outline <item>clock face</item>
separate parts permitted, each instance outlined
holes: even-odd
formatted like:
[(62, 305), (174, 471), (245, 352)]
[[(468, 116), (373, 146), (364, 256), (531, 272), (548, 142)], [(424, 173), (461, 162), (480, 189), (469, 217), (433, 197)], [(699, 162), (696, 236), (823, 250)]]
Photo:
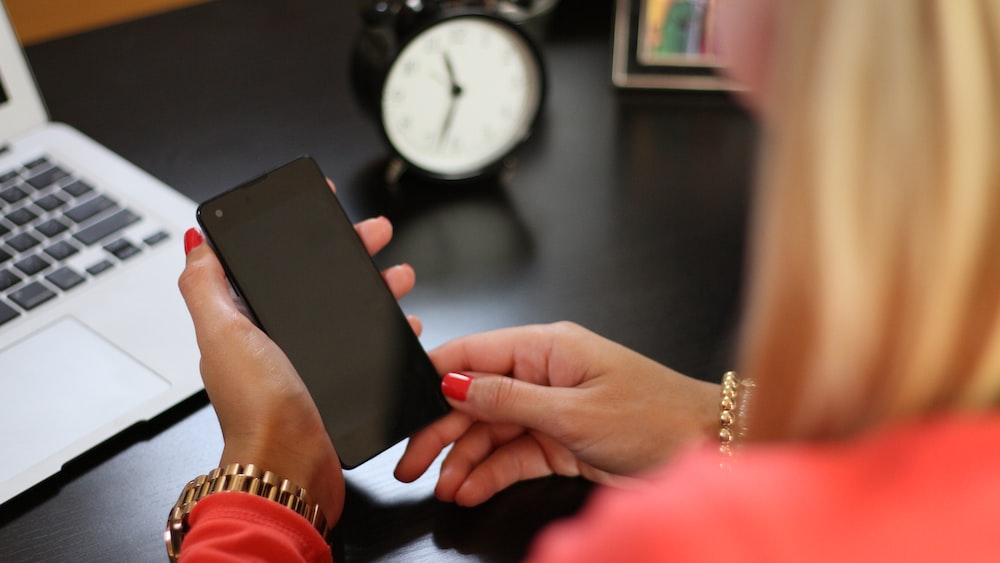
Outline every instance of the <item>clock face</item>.
[(423, 170), (448, 178), (470, 177), (498, 162), (526, 137), (538, 111), (542, 94), (542, 71), (538, 58), (525, 38), (506, 23), (484, 17), (464, 16), (444, 20), (421, 33), (404, 47), (388, 72), (381, 100), (382, 122), (389, 141), (402, 157)]

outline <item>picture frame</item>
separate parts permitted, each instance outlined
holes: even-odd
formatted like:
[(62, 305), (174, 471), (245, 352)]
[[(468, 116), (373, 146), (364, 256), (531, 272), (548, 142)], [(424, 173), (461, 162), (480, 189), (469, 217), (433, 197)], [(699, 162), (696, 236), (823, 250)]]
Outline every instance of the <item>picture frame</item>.
[(723, 67), (723, 58), (713, 22), (717, 14), (718, 0), (617, 0), (613, 44), (612, 81), (618, 88), (635, 89), (721, 90), (737, 90), (736, 86), (720, 72)]

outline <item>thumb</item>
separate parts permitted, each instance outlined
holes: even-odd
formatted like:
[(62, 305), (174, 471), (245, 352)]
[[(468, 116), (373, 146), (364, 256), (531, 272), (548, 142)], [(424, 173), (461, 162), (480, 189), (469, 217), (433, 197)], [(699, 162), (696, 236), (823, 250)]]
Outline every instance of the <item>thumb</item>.
[(566, 419), (562, 414), (568, 393), (572, 393), (572, 389), (543, 386), (500, 375), (490, 374), (448, 373), (442, 379), (442, 391), (453, 408), (484, 422), (499, 423), (510, 423), (537, 430), (554, 437), (560, 436)]

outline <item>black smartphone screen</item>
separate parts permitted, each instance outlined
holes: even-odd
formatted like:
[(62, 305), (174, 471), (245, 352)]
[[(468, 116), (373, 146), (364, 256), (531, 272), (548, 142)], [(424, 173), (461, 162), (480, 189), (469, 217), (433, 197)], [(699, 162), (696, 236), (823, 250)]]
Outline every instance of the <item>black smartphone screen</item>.
[(199, 205), (197, 218), (232, 282), (262, 329), (281, 347), (301, 376), (314, 399), (344, 467), (353, 468), (443, 415), (449, 408), (440, 391), (440, 378), (316, 163), (305, 156)]

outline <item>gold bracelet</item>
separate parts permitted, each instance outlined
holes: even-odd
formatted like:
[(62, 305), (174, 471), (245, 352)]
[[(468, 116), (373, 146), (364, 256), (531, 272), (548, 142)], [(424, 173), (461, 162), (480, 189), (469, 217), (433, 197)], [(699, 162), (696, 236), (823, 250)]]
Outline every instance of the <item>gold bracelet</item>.
[(744, 436), (745, 432), (745, 415), (750, 389), (754, 387), (754, 383), (748, 379), (740, 379), (737, 373), (733, 371), (729, 371), (724, 374), (721, 384), (720, 419), (720, 428), (719, 432), (720, 444), (720, 452), (727, 458), (731, 458), (733, 454), (733, 447), (735, 440)]
[(191, 481), (184, 487), (177, 502), (170, 512), (164, 537), (168, 556), (172, 563), (176, 563), (180, 555), (182, 541), (190, 529), (189, 516), (196, 503), (203, 498), (211, 494), (223, 492), (242, 492), (269, 499), (289, 508), (306, 519), (325, 538), (328, 531), (325, 517), (318, 505), (311, 502), (306, 490), (297, 486), (290, 480), (284, 479), (269, 471), (262, 471), (254, 465), (231, 464), (213, 470), (206, 475), (202, 475)]

